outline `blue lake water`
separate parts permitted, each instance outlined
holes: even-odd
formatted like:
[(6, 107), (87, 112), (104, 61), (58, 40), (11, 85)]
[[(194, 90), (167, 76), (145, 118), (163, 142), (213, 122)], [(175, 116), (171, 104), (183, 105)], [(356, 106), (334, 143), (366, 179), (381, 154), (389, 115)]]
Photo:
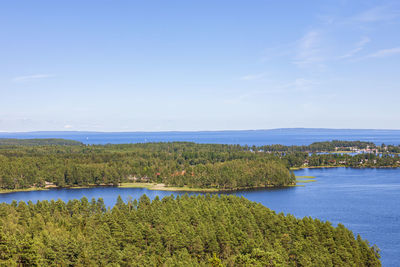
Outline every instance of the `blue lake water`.
[[(381, 250), (383, 266), (399, 266), (400, 258), (400, 200), (400, 169), (362, 169), (340, 168), (328, 168), (326, 169), (307, 169), (296, 171), (296, 175), (316, 176), (317, 182), (308, 183), (303, 187), (296, 187), (277, 189), (242, 191), (226, 193), (245, 197), (250, 200), (258, 202), (275, 211), (293, 214), (298, 217), (309, 216), (323, 220), (328, 220), (334, 224), (342, 223), (356, 234), (360, 234), (364, 239), (368, 239), (371, 244), (377, 244)], [(178, 195), (184, 194), (184, 192), (152, 191), (147, 189), (129, 188), (101, 187), (103, 188), (75, 189), (58, 189), (46, 191), (37, 191), (0, 194), (0, 202), (10, 202), (14, 200), (31, 201), (57, 199), (67, 200), (85, 197), (89, 199), (102, 197), (108, 206), (113, 206), (119, 194), (126, 201), (130, 197), (138, 199), (144, 192), (151, 198), (157, 196), (161, 197), (173, 194)]]
[[(329, 220), (334, 224), (341, 223), (373, 244), (377, 244), (381, 250), (383, 266), (400, 266), (400, 214), (400, 169), (362, 169), (336, 168), (334, 169), (308, 169), (296, 171), (296, 175), (309, 175), (317, 177), (317, 183), (307, 183), (305, 187), (246, 191), (227, 193), (242, 196), (262, 204), (278, 212), (290, 213), (298, 217), (309, 216), (323, 220)], [(341, 140), (353, 140), (370, 141), (379, 145), (383, 143), (400, 145), (400, 130), (363, 130), (341, 129), (296, 129), (257, 130), (251, 131), (214, 131), (192, 132), (123, 132), (115, 133), (93, 132), (41, 132), (19, 133), (0, 133), (0, 138), (62, 138), (80, 141), (86, 144), (129, 143), (187, 141), (199, 143), (214, 143), (252, 145), (282, 144), (287, 145), (307, 145), (318, 141)], [(85, 196), (89, 199), (103, 197), (107, 206), (112, 206), (120, 194), (126, 201), (129, 197), (138, 198), (145, 193), (151, 198), (175, 194), (185, 194), (181, 192), (155, 191), (136, 188), (108, 188), (72, 189), (60, 189), (56, 190), (0, 194), (0, 202), (10, 202), (15, 199), (19, 201), (60, 199), (67, 201)]]
[(0, 133), (0, 138), (59, 138), (70, 139), (82, 142), (86, 144), (101, 144), (112, 143), (116, 144), (127, 143), (160, 142), (185, 141), (200, 143), (221, 143), (225, 144), (258, 145), (278, 144), (289, 145), (307, 145), (318, 141), (341, 140), (353, 140), (370, 141), (380, 145), (382, 143), (400, 145), (400, 130), (365, 130), (343, 129), (321, 129), (295, 128), (293, 129), (255, 130), (245, 131), (213, 131), (191, 132), (119, 132), (115, 133), (95, 132), (76, 132), (72, 131), (68, 132), (39, 132), (17, 133)]

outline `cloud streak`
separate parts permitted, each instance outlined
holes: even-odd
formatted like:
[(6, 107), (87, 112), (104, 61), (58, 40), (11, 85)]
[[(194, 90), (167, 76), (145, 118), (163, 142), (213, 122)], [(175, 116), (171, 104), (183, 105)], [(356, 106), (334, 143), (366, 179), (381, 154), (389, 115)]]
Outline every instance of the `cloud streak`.
[(340, 57), (341, 58), (343, 59), (352, 57), (359, 52), (364, 49), (365, 45), (369, 43), (371, 41), (369, 37), (363, 37), (361, 41), (358, 42), (355, 46), (355, 48), (351, 50), (346, 54)]
[(400, 8), (397, 7), (392, 5), (387, 5), (383, 6), (377, 6), (373, 8), (367, 10), (351, 18), (354, 21), (370, 23), (368, 22), (390, 21), (400, 16)]
[(239, 79), (243, 80), (248, 81), (254, 80), (258, 80), (266, 76), (266, 73), (260, 73), (258, 74), (251, 74), (244, 76), (243, 76)]
[(53, 77), (53, 75), (47, 74), (33, 74), (35, 75), (20, 76), (13, 78), (13, 81), (16, 82), (23, 82), (37, 80)]
[(368, 55), (367, 58), (381, 58), (389, 56), (397, 55), (400, 54), (400, 47), (394, 47), (396, 48), (384, 49), (380, 50), (374, 53)]
[(298, 78), (293, 81), (280, 86), (281, 89), (289, 91), (295, 91), (302, 92), (311, 91), (315, 86), (319, 84), (319, 83), (313, 80), (302, 78)]
[(318, 64), (320, 68), (321, 63), (324, 59), (322, 55), (320, 46), (321, 38), (319, 31), (309, 31), (298, 41), (298, 45), (297, 52), (295, 58), (293, 62), (296, 66), (303, 67), (311, 66), (317, 64)]

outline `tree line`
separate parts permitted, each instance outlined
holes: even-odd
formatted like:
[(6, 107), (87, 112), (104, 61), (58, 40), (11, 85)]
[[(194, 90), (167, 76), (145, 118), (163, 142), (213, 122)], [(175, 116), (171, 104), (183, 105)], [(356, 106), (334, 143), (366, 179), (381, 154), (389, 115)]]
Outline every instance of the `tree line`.
[(311, 167), (329, 167), (340, 166), (358, 168), (369, 168), (392, 167), (400, 167), (400, 155), (396, 154), (385, 153), (381, 154), (367, 153), (362, 153), (354, 155), (343, 153), (328, 153), (322, 154), (302, 152), (294, 152), (282, 154), (281, 158), (285, 161), (288, 167), (302, 167), (306, 166)]
[(337, 150), (342, 151), (351, 151), (352, 148), (359, 149), (374, 148), (378, 147), (372, 142), (358, 141), (348, 141), (335, 140), (331, 141), (315, 142), (309, 145), (295, 146), (297, 145), (289, 146), (280, 145), (278, 144), (261, 146), (256, 149), (266, 152), (332, 152)]
[(199, 144), (184, 142), (166, 143), (127, 144), (119, 145), (67, 146), (54, 145), (40, 146), (26, 146), (0, 147), (0, 187), (6, 189), (15, 189), (35, 186), (42, 187), (47, 183), (53, 183), (60, 187), (71, 186), (112, 184), (117, 185), (122, 182), (141, 181), (163, 183), (172, 186), (184, 186), (204, 188), (234, 189), (264, 186), (282, 186), (296, 183), (294, 175), (290, 172), (284, 162), (279, 156), (265, 153), (255, 153), (241, 146), (231, 145)]
[(72, 140), (62, 139), (53, 138), (45, 139), (47, 138), (39, 139), (24, 139), (4, 138), (0, 138), (0, 146), (13, 146), (24, 145), (28, 146), (49, 145), (84, 145), (81, 142)]
[[(197, 144), (189, 142), (126, 144), (91, 145), (60, 145), (56, 143), (45, 145), (25, 145), (30, 142), (21, 141), (20, 145), (0, 145), (0, 189), (17, 189), (33, 187), (44, 187), (48, 182), (60, 187), (94, 185), (117, 185), (124, 182), (146, 182), (163, 183), (169, 186), (185, 186), (195, 188), (212, 188), (228, 190), (269, 186), (285, 186), (295, 184), (295, 177), (289, 169), (308, 166), (313, 167), (335, 166), (358, 167), (400, 167), (400, 155), (387, 152), (379, 154), (371, 153), (364, 153), (353, 155), (342, 153), (326, 153), (322, 150), (332, 151), (332, 147), (344, 146), (349, 147), (369, 147), (372, 143), (357, 141), (338, 141), (314, 143), (308, 147), (284, 146), (278, 145), (254, 147), (235, 145), (211, 144)], [(395, 150), (396, 146), (384, 146), (385, 149)], [(310, 149), (319, 152), (309, 152)]]
[(340, 224), (334, 228), (330, 223), (307, 217), (298, 219), (291, 215), (278, 214), (259, 204), (238, 196), (212, 196), (208, 195), (156, 198), (152, 201), (144, 194), (138, 201), (130, 200), (126, 203), (119, 197), (116, 204), (112, 209), (106, 208), (102, 199), (88, 201), (88, 199), (72, 200), (67, 203), (60, 201), (39, 201), (35, 204), (22, 202), (0, 203), (0, 266), (6, 266), (381, 266), (378, 247), (371, 245), (359, 236), (355, 238), (352, 232)]

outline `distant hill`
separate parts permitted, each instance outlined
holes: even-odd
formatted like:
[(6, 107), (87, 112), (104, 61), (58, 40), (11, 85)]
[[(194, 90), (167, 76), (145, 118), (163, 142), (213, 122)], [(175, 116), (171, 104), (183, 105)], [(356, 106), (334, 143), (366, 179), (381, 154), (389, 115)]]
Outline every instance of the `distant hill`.
[(49, 139), (22, 139), (4, 138), (0, 138), (0, 145), (24, 145), (28, 146), (47, 145), (82, 145), (82, 143), (78, 141), (62, 139), (57, 139), (53, 138)]

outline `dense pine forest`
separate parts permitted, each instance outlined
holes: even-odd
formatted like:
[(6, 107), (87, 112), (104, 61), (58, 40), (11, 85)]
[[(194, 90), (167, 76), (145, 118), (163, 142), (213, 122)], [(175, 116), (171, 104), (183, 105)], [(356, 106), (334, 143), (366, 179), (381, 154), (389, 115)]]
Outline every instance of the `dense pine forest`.
[(330, 223), (308, 218), (298, 219), (290, 215), (277, 214), (261, 205), (235, 196), (201, 196), (166, 197), (161, 200), (157, 197), (152, 201), (144, 194), (137, 203), (136, 199), (125, 204), (120, 197), (113, 209), (107, 209), (101, 199), (89, 201), (85, 198), (65, 203), (61, 201), (23, 202), (7, 204), (0, 204), (0, 265), (5, 266), (241, 266), (380, 266), (378, 249), (359, 237), (355, 238), (353, 233), (340, 224), (334, 228)]
[[(335, 141), (314, 143), (308, 146), (289, 146), (273, 145), (257, 147), (234, 145), (206, 144), (198, 144), (187, 142), (104, 145), (84, 145), (78, 142), (59, 139), (33, 139), (29, 140), (3, 139), (0, 143), (0, 188), (9, 190), (20, 189), (50, 185), (61, 187), (93, 185), (115, 185), (128, 182), (145, 182), (162, 183), (169, 186), (205, 189), (230, 190), (249, 188), (295, 185), (295, 177), (289, 168), (342, 166), (349, 167), (400, 167), (400, 154), (394, 154), (397, 147), (383, 145), (379, 147), (370, 142), (352, 141)], [(366, 152), (353, 155), (342, 152), (347, 150)]]
[(0, 146), (6, 146), (25, 145), (29, 146), (46, 145), (83, 145), (82, 143), (77, 141), (64, 139), (58, 139), (54, 138), (46, 139), (20, 139), (4, 138), (0, 138)]
[(20, 145), (12, 146), (8, 145), (0, 146), (0, 187), (4, 189), (13, 189), (34, 187), (42, 187), (50, 183), (60, 187), (90, 185), (117, 185), (122, 182), (148, 182), (163, 183), (169, 186), (184, 186), (198, 188), (234, 189), (273, 186), (282, 186), (295, 184), (295, 178), (283, 161), (279, 156), (265, 153), (255, 153), (247, 147), (227, 145), (205, 144), (198, 144), (181, 142), (173, 143), (152, 143), (140, 144), (77, 146), (63, 145), (42, 145), (32, 146)]
[(273, 151), (278, 152), (286, 152), (284, 151), (293, 152), (330, 152), (334, 151), (338, 149), (341, 151), (351, 151), (351, 148), (361, 149), (370, 148), (374, 148), (378, 147), (372, 142), (358, 141), (348, 141), (332, 140), (334, 141), (316, 142), (309, 145), (298, 146), (294, 145), (290, 146), (278, 145), (280, 144), (272, 145), (267, 145), (259, 147), (258, 149), (264, 151), (269, 152)]

